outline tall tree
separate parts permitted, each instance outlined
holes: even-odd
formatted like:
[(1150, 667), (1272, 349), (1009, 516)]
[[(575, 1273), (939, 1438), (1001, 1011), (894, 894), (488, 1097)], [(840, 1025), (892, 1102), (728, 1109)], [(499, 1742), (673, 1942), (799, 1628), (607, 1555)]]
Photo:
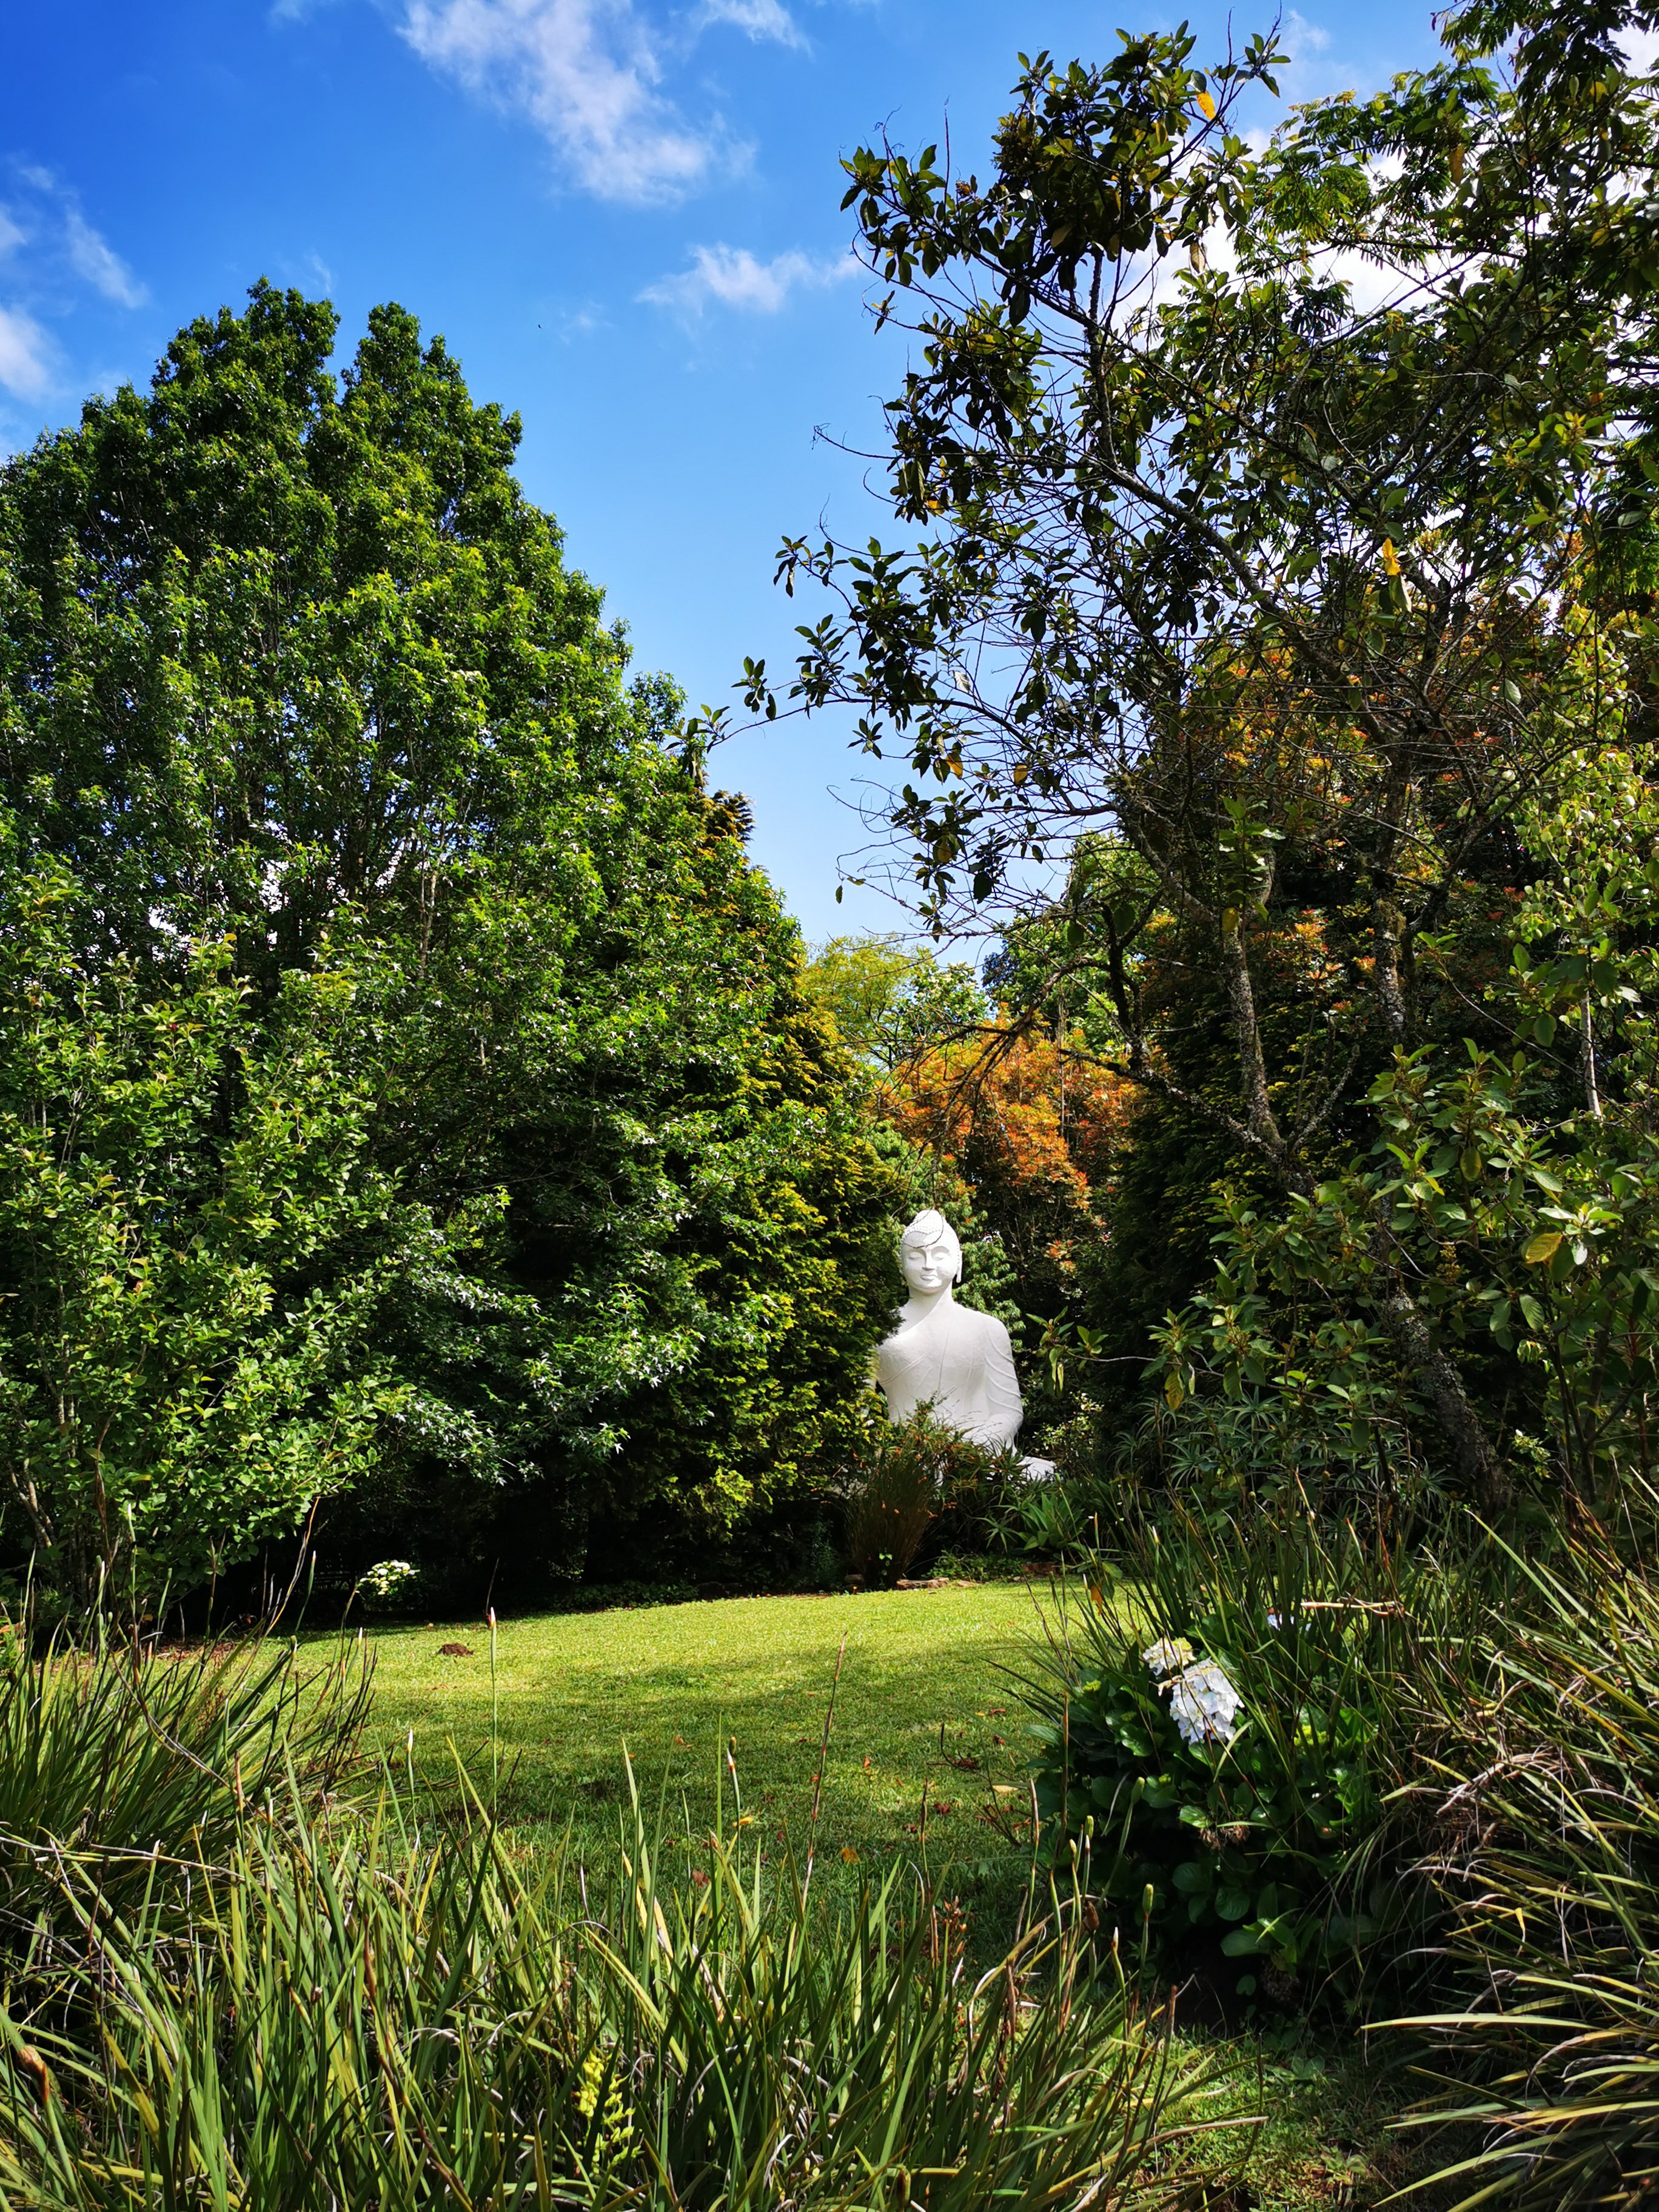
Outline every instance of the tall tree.
[[(839, 1053), (800, 995), (798, 936), (744, 854), (742, 805), (710, 793), (663, 743), (678, 702), (665, 680), (626, 681), (627, 641), (511, 473), (518, 420), (471, 400), (455, 361), (399, 307), (379, 307), (348, 367), (332, 372), (333, 310), (260, 284), (243, 313), (194, 323), (173, 342), (148, 393), (125, 388), (7, 466), (0, 485), (0, 782), (27, 846), (59, 855), (83, 890), (76, 956), (90, 978), (132, 975), (139, 996), (173, 988), (203, 945), (222, 942), (256, 1018), (308, 974), (349, 975), (355, 1010), (332, 1039), (343, 1087), (373, 1099), (368, 1157), (454, 1249), (418, 1253), (385, 1289), (377, 1355), (398, 1380), (395, 1463), (428, 1482), (521, 1498), (527, 1564), (579, 1566), (589, 1517), (658, 1510), (722, 1525), (812, 1456), (857, 1382), (881, 1313), (885, 1176), (848, 1118)], [(239, 1109), (227, 1074), (218, 1126)]]
[[(1647, 4), (1534, 3), (1454, 13), (1444, 63), (1364, 102), (1346, 96), (1298, 109), (1260, 151), (1242, 134), (1240, 102), (1273, 86), (1280, 56), (1261, 39), (1206, 72), (1183, 31), (1130, 40), (1104, 64), (1025, 65), (988, 183), (883, 145), (848, 163), (865, 258), (888, 289), (878, 318), (909, 318), (920, 358), (889, 410), (894, 508), (925, 532), (908, 550), (785, 542), (781, 574), (838, 594), (841, 611), (807, 628), (793, 698), (857, 704), (865, 750), (908, 763), (891, 820), (914, 848), (920, 908), (936, 925), (1039, 922), (1059, 953), (1046, 980), (1097, 1002), (1100, 1056), (1125, 1080), (1223, 1140), (1264, 1188), (1304, 1198), (1364, 1121), (1367, 1079), (1433, 1034), (1437, 1004), (1468, 990), (1443, 955), (1470, 910), (1515, 905), (1522, 799), (1596, 744), (1635, 736), (1624, 695), (1643, 675), (1653, 543), (1655, 286), (1659, 261), (1654, 86), (1625, 57), (1656, 17)], [(1497, 1482), (1491, 1437), (1421, 1298), (1414, 1261), (1379, 1218), (1377, 1306), (1394, 1357), (1426, 1396), (1464, 1483), (1487, 1495)], [(1172, 948), (1194, 989), (1146, 988)], [(1030, 892), (1032, 862), (1061, 868), (1063, 893)], [(1209, 997), (1214, 1047), (1194, 1052), (1194, 1010)], [(776, 711), (762, 665), (746, 681), (751, 703)], [(1292, 957), (1311, 927), (1318, 958)]]

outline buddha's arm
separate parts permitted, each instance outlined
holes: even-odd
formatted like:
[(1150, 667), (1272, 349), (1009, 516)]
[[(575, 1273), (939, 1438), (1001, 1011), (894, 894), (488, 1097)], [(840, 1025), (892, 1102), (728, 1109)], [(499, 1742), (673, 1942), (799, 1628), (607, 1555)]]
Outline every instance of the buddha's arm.
[(990, 1416), (988, 1425), (998, 1443), (1012, 1443), (1021, 1425), (1024, 1409), (1012, 1358), (1011, 1341), (1006, 1327), (994, 1317), (987, 1316), (985, 1369), (987, 1400)]

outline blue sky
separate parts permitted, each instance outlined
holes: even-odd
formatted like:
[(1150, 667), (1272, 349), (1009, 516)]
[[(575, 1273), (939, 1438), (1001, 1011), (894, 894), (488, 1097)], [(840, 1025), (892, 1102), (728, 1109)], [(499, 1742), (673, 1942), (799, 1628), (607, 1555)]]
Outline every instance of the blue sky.
[[(374, 301), (397, 298), (448, 340), (474, 391), (522, 414), (522, 480), (566, 529), (568, 552), (629, 624), (640, 664), (672, 671), (696, 702), (728, 700), (745, 653), (787, 666), (800, 611), (771, 586), (772, 554), (785, 531), (866, 537), (882, 525), (859, 464), (819, 437), (867, 450), (879, 439), (879, 400), (902, 376), (902, 340), (872, 339), (842, 214), (840, 158), (882, 128), (912, 150), (949, 132), (957, 163), (980, 167), (1022, 50), (1092, 57), (1109, 50), (1116, 27), (1168, 27), (1155, 4), (921, 0), (10, 0), (0, 11), (0, 447), (14, 448), (75, 415), (85, 392), (144, 379), (173, 329), (267, 277), (334, 299), (349, 347)], [(844, 724), (779, 725), (716, 756), (715, 776), (751, 796), (757, 854), (811, 935), (902, 920), (872, 890), (833, 902), (838, 858), (864, 842)], [(1427, 9), (1343, 3), (1286, 16), (1287, 98), (1376, 83), (1434, 55)], [(1189, 9), (1200, 63), (1221, 51), (1229, 11), (1207, 1)], [(1240, 35), (1272, 19), (1234, 6)]]

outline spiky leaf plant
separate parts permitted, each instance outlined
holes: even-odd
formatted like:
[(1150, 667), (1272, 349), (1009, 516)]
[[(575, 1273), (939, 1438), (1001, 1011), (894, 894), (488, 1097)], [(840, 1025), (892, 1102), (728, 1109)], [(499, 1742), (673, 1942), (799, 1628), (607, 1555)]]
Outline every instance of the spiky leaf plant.
[(77, 1956), (83, 1948), (78, 1918), (67, 1908), (64, 1868), (94, 1869), (100, 1912), (160, 1911), (180, 1893), (188, 1870), (231, 1848), (249, 1808), (280, 1820), (296, 1798), (314, 1805), (331, 1797), (358, 1767), (373, 1673), (360, 1641), (344, 1641), (321, 1662), (306, 1662), (295, 1642), (262, 1637), (186, 1651), (159, 1650), (126, 1640), (93, 1620), (82, 1642), (39, 1639), (27, 1619), (0, 1627), (0, 1957), (13, 1971), (48, 1972), (66, 1938)]
[(1434, 1846), (1426, 1867), (1451, 1911), (1446, 1958), (1462, 2002), (1406, 2023), (1443, 2045), (1452, 2084), (1424, 2119), (1451, 2118), (1475, 2131), (1475, 2148), (1440, 2179), (1462, 2184), (1466, 2202), (1498, 2196), (1530, 2208), (1626, 2205), (1659, 2189), (1659, 1590), (1646, 1565), (1593, 1528), (1574, 1536), (1547, 1565), (1514, 1561), (1523, 1601), (1492, 1606), (1480, 1632), (1425, 1680), (1415, 1718), (1424, 1747), (1420, 1800), (1433, 1816)]
[(117, 1919), (95, 1912), (93, 1864), (65, 1865), (102, 1990), (97, 2039), (47, 2038), (9, 2018), (0, 2070), (0, 2197), (46, 2212), (210, 2206), (228, 2212), (423, 2212), (427, 2207), (648, 2207), (686, 2212), (1066, 2207), (1175, 2207), (1197, 2193), (1182, 2132), (1202, 2118), (1196, 2078), (1159, 2018), (1144, 2018), (1109, 1960), (1103, 1972), (1080, 1896), (1032, 1921), (1010, 1955), (978, 1982), (969, 1978), (948, 1920), (896, 1873), (833, 1925), (816, 1913), (807, 1881), (781, 1878), (730, 1827), (696, 1838), (699, 1881), (664, 1879), (677, 1844), (631, 1805), (610, 1881), (556, 1858), (538, 1875), (522, 1873), (482, 1810), (465, 1838), (416, 1836), (391, 1798), (351, 1837), (250, 1821), (225, 1867), (201, 1866), (191, 1942), (155, 1946), (145, 1910)]

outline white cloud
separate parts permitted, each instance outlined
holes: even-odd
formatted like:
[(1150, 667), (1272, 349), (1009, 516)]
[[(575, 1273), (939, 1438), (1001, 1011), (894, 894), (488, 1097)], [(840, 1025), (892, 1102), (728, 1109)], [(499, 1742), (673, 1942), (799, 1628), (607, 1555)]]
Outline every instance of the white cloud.
[(143, 304), (148, 296), (144, 289), (100, 234), (89, 225), (73, 207), (67, 212), (65, 231), (67, 253), (72, 269), (106, 298), (123, 307), (134, 307)]
[(44, 396), (51, 386), (52, 344), (46, 332), (27, 314), (0, 307), (0, 386), (21, 399), (33, 399)]
[(0, 204), (0, 258), (8, 254), (19, 246), (27, 242), (30, 234), (15, 219), (7, 207)]
[(690, 268), (647, 288), (639, 296), (642, 301), (697, 315), (711, 302), (746, 313), (769, 314), (779, 313), (797, 289), (820, 289), (860, 276), (860, 265), (850, 253), (819, 258), (793, 248), (763, 262), (748, 250), (721, 245), (695, 246)]
[(702, 23), (726, 23), (744, 30), (753, 40), (768, 40), (785, 46), (804, 48), (808, 41), (780, 0), (704, 0), (699, 20)]
[(1309, 55), (1323, 53), (1329, 48), (1331, 42), (1330, 33), (1322, 27), (1312, 23), (1293, 9), (1286, 11), (1283, 21), (1281, 38), (1293, 61), (1306, 59)]
[(659, 91), (663, 64), (649, 34), (626, 0), (407, 0), (403, 34), (422, 58), (476, 93), (525, 112), (537, 124), (581, 184), (601, 198), (646, 203), (673, 199), (702, 180), (720, 158), (734, 155), (718, 125), (695, 130)]

